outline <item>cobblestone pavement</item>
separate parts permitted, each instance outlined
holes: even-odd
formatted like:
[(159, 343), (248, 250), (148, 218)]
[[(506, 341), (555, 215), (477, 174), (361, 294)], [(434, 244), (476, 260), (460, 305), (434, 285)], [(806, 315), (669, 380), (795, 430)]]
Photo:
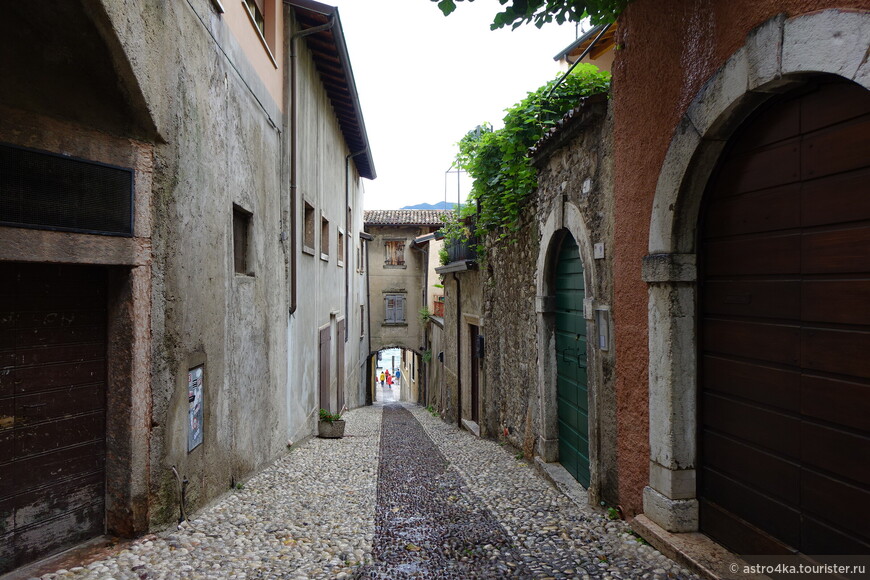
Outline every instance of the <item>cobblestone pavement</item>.
[(138, 539), (111, 557), (83, 566), (42, 575), (43, 580), (92, 579), (301, 578), (696, 578), (633, 536), (623, 522), (610, 520), (596, 511), (576, 505), (539, 476), (531, 465), (514, 457), (513, 451), (447, 424), (419, 407), (389, 403), (347, 412), (346, 437), (340, 440), (309, 439), (277, 462), (176, 529)]

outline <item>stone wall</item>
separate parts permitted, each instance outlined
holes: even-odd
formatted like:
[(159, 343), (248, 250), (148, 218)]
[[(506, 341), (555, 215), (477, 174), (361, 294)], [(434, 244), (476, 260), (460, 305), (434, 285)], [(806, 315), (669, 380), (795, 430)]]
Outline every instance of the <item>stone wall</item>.
[(485, 267), (484, 297), (486, 326), (484, 367), (488, 381), (482, 420), (486, 432), (506, 438), (531, 457), (537, 432), (536, 424), (538, 363), (535, 303), (536, 290), (535, 277), (540, 235), (537, 217), (538, 201), (535, 197), (529, 204), (519, 231), (511, 240), (488, 244), (488, 262)]
[[(612, 339), (600, 349), (597, 343), (598, 330), (596, 318), (609, 326), (612, 289), (610, 249), (613, 236), (612, 173), (610, 154), (612, 147), (612, 122), (605, 97), (593, 97), (574, 113), (535, 150), (534, 161), (539, 170), (537, 195), (529, 203), (518, 232), (507, 241), (488, 241), (488, 262), (483, 270), (487, 345), (484, 363), (487, 382), (483, 419), (486, 433), (503, 437), (529, 457), (540, 453), (547, 462), (558, 459), (547, 445), (559, 436), (554, 429), (555, 371), (548, 332), (552, 335), (552, 315), (547, 319), (546, 298), (538, 294), (549, 287), (551, 251), (569, 230), (580, 246), (586, 272), (586, 309), (589, 338), (590, 443), (593, 466), (592, 497), (616, 501), (616, 442)], [(604, 257), (595, 259), (594, 245), (601, 244)]]

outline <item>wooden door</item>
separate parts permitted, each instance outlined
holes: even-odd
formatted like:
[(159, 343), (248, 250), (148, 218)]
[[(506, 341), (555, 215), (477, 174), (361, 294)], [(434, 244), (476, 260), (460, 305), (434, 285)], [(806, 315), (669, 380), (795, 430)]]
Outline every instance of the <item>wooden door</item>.
[(340, 319), (337, 324), (337, 334), (338, 338), (336, 347), (337, 389), (337, 411), (341, 411), (345, 404), (345, 374), (346, 370), (345, 363), (345, 339), (346, 319)]
[(106, 310), (107, 278), (104, 268), (55, 265), (0, 263), (0, 442), (0, 573), (59, 551), (104, 532), (105, 490)]
[(319, 386), (320, 408), (333, 412), (331, 407), (330, 396), (331, 368), (330, 364), (331, 338), (331, 326), (326, 326), (319, 331)]
[(587, 332), (583, 309), (585, 291), (582, 262), (577, 244), (567, 233), (558, 255), (555, 278), (556, 294), (556, 343), (557, 375), (557, 402), (560, 463), (583, 485), (588, 487), (590, 481), (588, 425)]
[(471, 365), (470, 371), (471, 381), (471, 420), (479, 424), (479, 370), (480, 366), (479, 331), (479, 327), (475, 325), (469, 325), (471, 349), (470, 355)]
[(702, 268), (700, 382), (700, 456), (699, 488), (701, 530), (738, 553), (870, 554), (870, 372), (870, 92), (848, 82), (828, 82), (763, 109), (734, 138), (708, 188), (700, 237), (700, 255)]

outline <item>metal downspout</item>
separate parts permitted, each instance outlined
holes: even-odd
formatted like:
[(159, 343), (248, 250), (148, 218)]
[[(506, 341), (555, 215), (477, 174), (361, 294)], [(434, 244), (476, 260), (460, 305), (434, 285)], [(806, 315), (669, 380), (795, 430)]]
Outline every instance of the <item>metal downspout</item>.
[(290, 127), (290, 169), (289, 173), (290, 191), (290, 223), (291, 229), (290, 272), (291, 285), (290, 292), (290, 307), (288, 312), (292, 315), (297, 309), (297, 276), (298, 232), (296, 226), (298, 218), (298, 124), (297, 120), (298, 114), (298, 82), (296, 40), (333, 28), (336, 22), (334, 13), (329, 15), (329, 21), (325, 24), (296, 32), (290, 35), (289, 47), (290, 91), (289, 123)]
[(589, 54), (596, 44), (609, 29), (613, 24), (608, 22), (583, 52), (558, 81), (557, 81), (544, 98), (544, 102), (548, 101), (550, 97), (556, 89), (567, 77), (580, 62)]
[(453, 277), (456, 284), (457, 319), (456, 330), (457, 360), (457, 424), (460, 429), (462, 428), (462, 408), (461, 404), (462, 398), (462, 390), (461, 386), (462, 380), (461, 368), (462, 370), (461, 357), (461, 283), (455, 271)]

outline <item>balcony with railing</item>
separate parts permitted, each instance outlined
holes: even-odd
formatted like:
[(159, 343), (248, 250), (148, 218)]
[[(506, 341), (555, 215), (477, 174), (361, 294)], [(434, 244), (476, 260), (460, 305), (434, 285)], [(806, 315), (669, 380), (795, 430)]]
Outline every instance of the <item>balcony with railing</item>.
[(437, 268), (436, 271), (440, 274), (475, 269), (477, 268), (477, 247), (479, 242), (477, 237), (473, 236), (467, 239), (446, 241), (444, 247), (448, 256), (448, 263)]

